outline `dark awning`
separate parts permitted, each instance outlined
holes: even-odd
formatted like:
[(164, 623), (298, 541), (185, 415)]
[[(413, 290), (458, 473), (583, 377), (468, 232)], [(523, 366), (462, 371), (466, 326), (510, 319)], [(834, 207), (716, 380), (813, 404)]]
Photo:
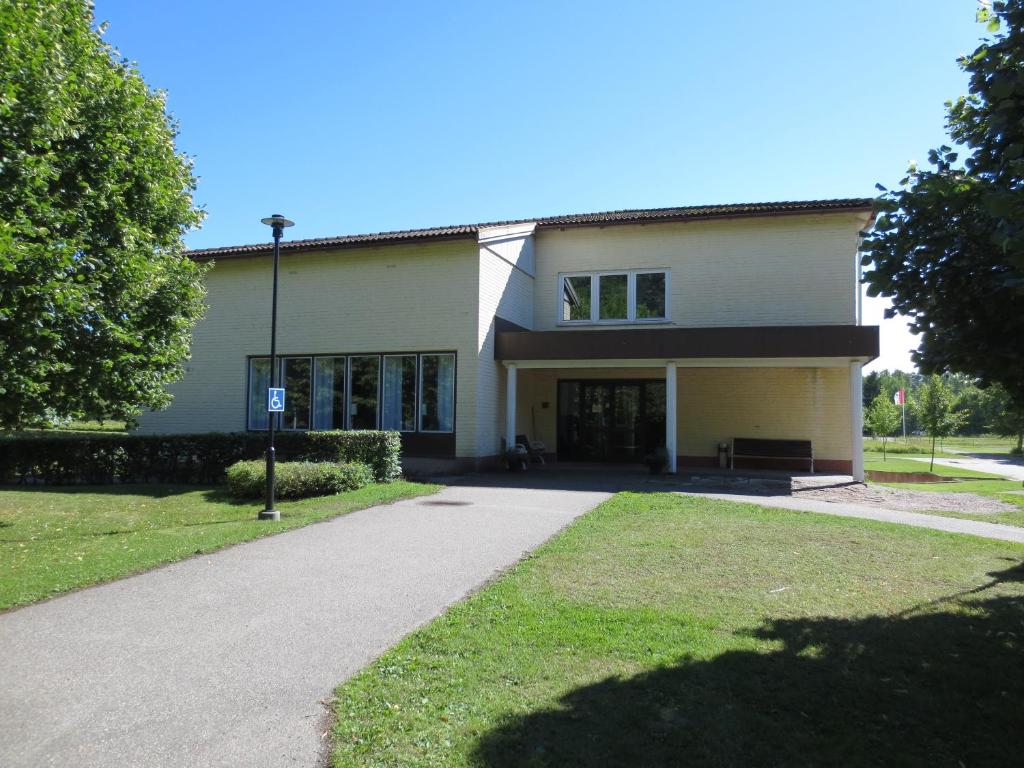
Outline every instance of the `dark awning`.
[(690, 328), (613, 328), (586, 330), (529, 331), (521, 330), (496, 330), (495, 360), (671, 359), (678, 358), (854, 358), (867, 362), (879, 355), (879, 326), (819, 325), (815, 326), (757, 326)]

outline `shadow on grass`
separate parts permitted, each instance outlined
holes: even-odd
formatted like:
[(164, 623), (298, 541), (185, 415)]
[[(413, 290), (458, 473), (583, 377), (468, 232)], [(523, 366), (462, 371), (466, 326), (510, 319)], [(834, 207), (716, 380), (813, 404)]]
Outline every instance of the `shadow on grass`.
[[(513, 718), (481, 738), (475, 752), (476, 763), (497, 768), (516, 766), (694, 766), (843, 765), (1000, 766), (1019, 764), (1024, 750), (1024, 599), (1020, 596), (964, 599), (958, 596), (928, 610), (894, 617), (788, 619), (768, 622), (750, 634), (780, 644), (778, 651), (730, 651), (710, 660), (687, 660), (628, 679), (610, 678), (566, 693), (559, 706)], [(1024, 565), (1016, 562), (983, 587), (1024, 580)]]
[(53, 485), (35, 484), (31, 485), (13, 484), (4, 484), (0, 486), (0, 491), (13, 491), (25, 493), (71, 494), (83, 494), (121, 496), (129, 495), (142, 496), (152, 498), (164, 498), (192, 493), (210, 488), (210, 486), (200, 485), (142, 484), (69, 485)]
[(262, 508), (262, 499), (240, 498), (232, 496), (224, 485), (212, 488), (208, 488), (203, 492), (202, 497), (206, 502), (236, 506), (246, 506), (255, 509), (258, 507)]

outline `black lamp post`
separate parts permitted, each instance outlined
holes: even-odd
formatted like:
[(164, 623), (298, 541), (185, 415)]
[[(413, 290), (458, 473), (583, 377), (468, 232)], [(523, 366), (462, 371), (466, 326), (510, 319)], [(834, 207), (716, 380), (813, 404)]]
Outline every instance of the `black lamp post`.
[[(278, 281), (279, 251), (280, 240), (285, 227), (293, 226), (293, 222), (277, 213), (270, 217), (261, 219), (262, 223), (271, 226), (274, 240), (273, 275), (270, 360), (271, 374), (270, 388), (277, 388), (276, 339)], [(269, 412), (269, 392), (268, 394), (268, 445), (266, 455), (266, 482), (265, 509), (258, 513), (258, 520), (280, 520), (280, 513), (275, 507), (275, 449), (274, 445), (275, 427), (275, 413)]]

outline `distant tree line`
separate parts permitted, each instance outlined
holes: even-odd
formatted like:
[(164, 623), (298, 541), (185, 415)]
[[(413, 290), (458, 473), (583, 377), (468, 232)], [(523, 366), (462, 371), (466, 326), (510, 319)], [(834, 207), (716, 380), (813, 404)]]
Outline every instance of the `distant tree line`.
[[(947, 373), (936, 377), (940, 387), (949, 391), (941, 394), (950, 400), (952, 413), (956, 414), (956, 427), (953, 434), (964, 435), (997, 434), (1016, 438), (1019, 446), (1024, 438), (1024, 417), (1004, 388), (997, 384), (982, 388), (973, 377), (959, 373)], [(883, 370), (869, 373), (863, 378), (863, 399), (865, 407), (869, 407), (880, 395), (892, 402), (897, 391), (902, 388), (907, 392), (906, 422), (908, 434), (926, 434), (928, 430), (922, 419), (921, 405), (932, 378), (918, 373)], [(891, 436), (902, 434), (902, 419), (887, 433)]]

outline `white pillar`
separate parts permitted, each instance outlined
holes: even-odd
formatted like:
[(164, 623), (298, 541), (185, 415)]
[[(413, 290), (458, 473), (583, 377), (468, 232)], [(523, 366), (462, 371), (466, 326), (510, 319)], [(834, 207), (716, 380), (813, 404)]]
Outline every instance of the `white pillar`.
[(517, 377), (517, 367), (513, 362), (506, 365), (507, 370), (506, 377), (506, 423), (505, 427), (506, 449), (510, 449), (515, 446), (516, 426)]
[(668, 464), (667, 469), (669, 473), (676, 473), (677, 467), (677, 364), (673, 361), (668, 361), (666, 365), (666, 450), (668, 454)]
[(850, 363), (850, 406), (852, 466), (853, 479), (858, 482), (864, 482), (863, 437), (862, 363)]

